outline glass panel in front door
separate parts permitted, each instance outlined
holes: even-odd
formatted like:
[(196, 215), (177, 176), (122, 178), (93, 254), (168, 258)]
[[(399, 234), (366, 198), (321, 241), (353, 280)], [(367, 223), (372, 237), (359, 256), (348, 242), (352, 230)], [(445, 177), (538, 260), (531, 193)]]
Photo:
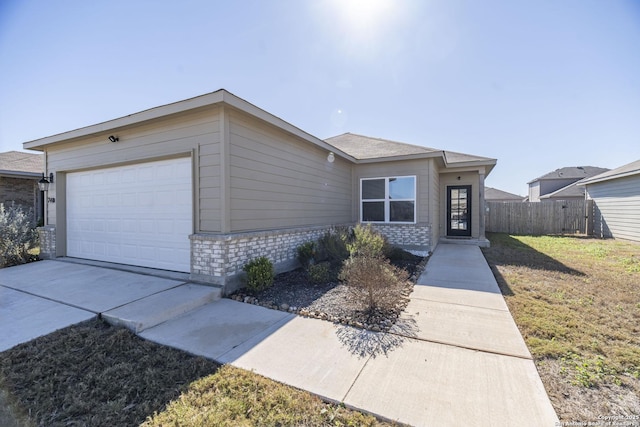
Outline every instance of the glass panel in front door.
[(470, 213), (471, 207), (470, 192), (471, 186), (456, 186), (448, 188), (448, 217), (447, 232), (449, 235), (462, 236), (470, 236)]

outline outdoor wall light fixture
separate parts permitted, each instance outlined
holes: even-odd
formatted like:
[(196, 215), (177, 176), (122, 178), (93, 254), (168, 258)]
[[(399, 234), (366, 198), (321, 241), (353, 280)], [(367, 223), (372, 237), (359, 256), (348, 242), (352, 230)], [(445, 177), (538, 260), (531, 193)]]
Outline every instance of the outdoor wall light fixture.
[(331, 163), (333, 163), (335, 160), (335, 156), (333, 152), (329, 152), (328, 156), (327, 157), (327, 161)]
[[(42, 177), (38, 182), (38, 186), (41, 192), (47, 192), (49, 188), (49, 185), (54, 182), (54, 174), (50, 173), (48, 178), (46, 177), (44, 173), (43, 173)], [(47, 200), (48, 202), (53, 203), (55, 202), (55, 198), (48, 197)]]
[(48, 178), (46, 177), (44, 173), (43, 173), (41, 178), (38, 182), (38, 184), (40, 191), (48, 191), (49, 185), (49, 184), (54, 182), (54, 177), (53, 173), (50, 173)]
[(111, 134), (108, 138), (110, 142), (115, 143), (113, 142), (118, 142), (119, 140), (120, 139), (116, 136), (112, 135)]

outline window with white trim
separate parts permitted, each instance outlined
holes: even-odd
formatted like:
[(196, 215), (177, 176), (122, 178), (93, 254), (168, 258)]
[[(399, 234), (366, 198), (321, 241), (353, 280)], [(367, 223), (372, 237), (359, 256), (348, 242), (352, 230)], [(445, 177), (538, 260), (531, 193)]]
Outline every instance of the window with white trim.
[(364, 178), (360, 180), (361, 222), (398, 223), (415, 223), (416, 213), (416, 176), (401, 176), (399, 177), (371, 178)]

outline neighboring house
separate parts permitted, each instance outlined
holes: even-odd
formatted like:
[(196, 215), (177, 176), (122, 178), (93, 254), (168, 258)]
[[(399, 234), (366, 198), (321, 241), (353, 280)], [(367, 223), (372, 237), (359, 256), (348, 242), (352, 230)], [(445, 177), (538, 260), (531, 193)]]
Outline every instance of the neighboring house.
[(584, 199), (584, 189), (574, 184), (582, 179), (588, 178), (607, 171), (609, 169), (589, 166), (579, 166), (575, 167), (565, 167), (548, 173), (529, 182), (528, 202), (534, 202), (564, 200), (580, 200)]
[(524, 197), (511, 193), (497, 189), (489, 187), (485, 187), (485, 200), (488, 202), (522, 202), (526, 199)]
[(333, 226), (344, 224), (370, 223), (388, 237), (392, 244), (419, 251), (432, 251), (442, 238), (451, 237), (482, 245), (489, 244), (484, 235), (484, 182), (497, 160), (349, 134), (321, 140), (226, 91), (219, 91), (155, 108), (110, 121), (25, 143), (23, 147), (45, 152), (47, 174), (54, 173), (54, 184), (50, 185), (47, 224), (41, 231), (42, 257), (75, 257), (191, 273), (192, 280), (223, 285), (226, 293), (236, 289), (244, 263), (263, 255), (270, 257), (279, 272), (296, 266), (296, 248), (303, 242), (316, 239)]
[(14, 151), (0, 153), (0, 203), (7, 205), (13, 203), (23, 208), (26, 212), (31, 211), (34, 215), (35, 222), (42, 218), (43, 197), (38, 188), (38, 181), (42, 178), (44, 169), (44, 156), (41, 154), (36, 154)]
[(628, 164), (581, 181), (579, 185), (586, 189), (587, 198), (593, 200), (594, 216), (594, 226), (593, 235), (600, 237), (612, 237), (640, 242), (640, 160)]

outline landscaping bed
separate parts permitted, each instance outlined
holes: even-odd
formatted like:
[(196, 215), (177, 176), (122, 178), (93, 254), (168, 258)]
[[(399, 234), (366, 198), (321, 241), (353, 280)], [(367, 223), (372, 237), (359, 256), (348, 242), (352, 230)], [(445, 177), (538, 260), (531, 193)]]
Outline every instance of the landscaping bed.
[(301, 268), (277, 275), (272, 286), (262, 291), (254, 292), (244, 289), (236, 292), (228, 297), (234, 300), (288, 312), (307, 317), (315, 318), (374, 331), (388, 331), (395, 323), (398, 317), (407, 306), (413, 287), (426, 265), (428, 258), (412, 255), (407, 252), (396, 252), (396, 258), (391, 260), (391, 264), (406, 271), (409, 275), (409, 280), (405, 282), (392, 307), (383, 310), (379, 309), (372, 313), (366, 311), (358, 301), (352, 297), (352, 293), (349, 287), (337, 280), (321, 283), (314, 283), (305, 269)]

